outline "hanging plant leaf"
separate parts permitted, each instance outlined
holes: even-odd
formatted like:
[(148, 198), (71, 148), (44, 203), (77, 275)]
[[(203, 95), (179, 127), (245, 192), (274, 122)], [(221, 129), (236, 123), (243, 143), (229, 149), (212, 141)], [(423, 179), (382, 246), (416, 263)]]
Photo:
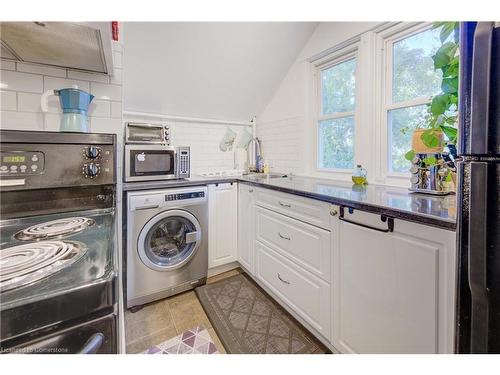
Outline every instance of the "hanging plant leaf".
[(433, 129), (429, 129), (422, 133), (421, 138), (421, 139), (426, 147), (433, 148), (438, 147), (440, 144), (440, 140), (436, 134), (436, 131)]
[(457, 128), (450, 126), (445, 125), (441, 125), (440, 128), (449, 140), (450, 142), (454, 142), (456, 140), (457, 134)]
[(455, 43), (451, 42), (447, 42), (442, 45), (436, 52), (432, 58), (434, 62), (434, 68), (437, 69), (441, 68), (449, 64), (454, 57), (458, 47)]
[(450, 96), (447, 94), (443, 94), (441, 95), (437, 95), (432, 99), (431, 106), (431, 112), (434, 116), (438, 116), (445, 113), (446, 110), (449, 102)]
[(459, 72), (459, 62), (458, 57), (454, 56), (456, 57), (451, 58), (448, 64), (441, 67), (442, 74), (443, 78), (450, 78), (457, 77)]
[(451, 58), (445, 53), (440, 52), (438, 51), (432, 58), (434, 62), (434, 68), (437, 69), (441, 68), (441, 67), (445, 66), (450, 62)]
[(442, 22), (442, 26), (440, 34), (440, 39), (441, 43), (444, 43), (448, 38), (455, 30), (456, 24), (458, 23), (454, 22)]
[(458, 105), (458, 93), (454, 93), (456, 94), (451, 94), (449, 97), (450, 104), (454, 105)]
[(404, 156), (406, 160), (411, 161), (414, 159), (415, 155), (415, 154), (414, 150), (409, 150), (411, 151), (406, 152)]
[(435, 23), (434, 21), (432, 28), (435, 29), (436, 29), (446, 24), (446, 22), (440, 21), (436, 21)]
[(448, 124), (452, 125), (456, 124), (457, 120), (457, 116), (447, 116), (445, 122)]
[(443, 78), (441, 86), (442, 91), (449, 94), (452, 93), (457, 93), (458, 91), (458, 77), (454, 77), (452, 78)]

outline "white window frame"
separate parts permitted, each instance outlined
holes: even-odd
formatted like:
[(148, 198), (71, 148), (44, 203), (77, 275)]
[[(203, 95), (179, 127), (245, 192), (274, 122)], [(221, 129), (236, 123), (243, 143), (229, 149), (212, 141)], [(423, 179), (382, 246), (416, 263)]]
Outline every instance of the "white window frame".
[(409, 186), (410, 172), (398, 172), (389, 170), (390, 150), (388, 114), (390, 110), (411, 107), (430, 103), (432, 97), (423, 97), (396, 103), (392, 103), (392, 95), (393, 47), (394, 43), (429, 29), (432, 27), (432, 23), (426, 22), (419, 22), (417, 23), (400, 23), (392, 27), (385, 29), (377, 34), (377, 50), (379, 55), (376, 60), (379, 65), (377, 69), (379, 73), (376, 78), (378, 82), (375, 84), (375, 88), (381, 88), (375, 95), (379, 97), (377, 100), (378, 122), (376, 138), (377, 139), (375, 151), (376, 163), (376, 181), (388, 185)]
[[(347, 175), (351, 175), (354, 169), (332, 168), (326, 168), (320, 167), (320, 139), (319, 125), (320, 121), (349, 117), (354, 117), (354, 159), (353, 164), (356, 165), (356, 160), (358, 152), (357, 141), (358, 136), (359, 110), (359, 82), (358, 77), (359, 69), (358, 42), (346, 46), (346, 47), (319, 60), (314, 62), (314, 83), (315, 101), (313, 117), (315, 133), (313, 150), (315, 150), (314, 163), (316, 172), (324, 172), (332, 174), (337, 174), (341, 179), (345, 179)], [(355, 81), (355, 106), (353, 111), (341, 112), (326, 115), (322, 115), (322, 78), (321, 71), (354, 59), (356, 60)]]

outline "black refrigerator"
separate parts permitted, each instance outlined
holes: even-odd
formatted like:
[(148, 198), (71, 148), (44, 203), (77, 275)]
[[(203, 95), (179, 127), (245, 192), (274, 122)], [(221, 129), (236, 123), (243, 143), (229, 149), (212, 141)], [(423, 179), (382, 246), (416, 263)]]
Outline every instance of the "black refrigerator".
[(462, 22), (460, 26), (460, 66), (458, 168), (458, 228), (457, 233), (458, 255), (458, 277), (456, 327), (456, 353), (500, 353), (500, 24), (493, 22)]

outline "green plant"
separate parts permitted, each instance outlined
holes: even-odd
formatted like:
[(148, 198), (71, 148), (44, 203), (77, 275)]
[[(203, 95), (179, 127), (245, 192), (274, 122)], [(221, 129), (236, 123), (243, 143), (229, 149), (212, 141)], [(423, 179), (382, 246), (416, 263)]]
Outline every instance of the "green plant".
[[(441, 131), (446, 139), (447, 145), (455, 145), (457, 140), (458, 91), (459, 69), (459, 27), (458, 22), (436, 22), (433, 26), (434, 29), (440, 29), (440, 40), (442, 44), (432, 57), (435, 70), (440, 70), (442, 74), (441, 93), (433, 96), (431, 102), (428, 106), (428, 114), (425, 122), (420, 127), (426, 129), (421, 135), (421, 139), (425, 146), (432, 148), (439, 146), (440, 139), (438, 135)], [(407, 160), (412, 160), (415, 155), (415, 151), (411, 150), (404, 155)]]

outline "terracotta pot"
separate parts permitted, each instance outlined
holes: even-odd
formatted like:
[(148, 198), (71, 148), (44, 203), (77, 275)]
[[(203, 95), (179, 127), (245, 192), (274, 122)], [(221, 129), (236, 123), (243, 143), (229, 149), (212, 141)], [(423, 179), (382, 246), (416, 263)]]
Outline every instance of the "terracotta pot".
[(432, 148), (426, 146), (422, 141), (421, 136), (428, 129), (417, 129), (413, 132), (412, 141), (412, 148), (415, 153), (437, 153), (443, 151), (444, 143), (443, 133), (439, 130), (435, 130), (434, 133), (439, 139), (439, 146)]

